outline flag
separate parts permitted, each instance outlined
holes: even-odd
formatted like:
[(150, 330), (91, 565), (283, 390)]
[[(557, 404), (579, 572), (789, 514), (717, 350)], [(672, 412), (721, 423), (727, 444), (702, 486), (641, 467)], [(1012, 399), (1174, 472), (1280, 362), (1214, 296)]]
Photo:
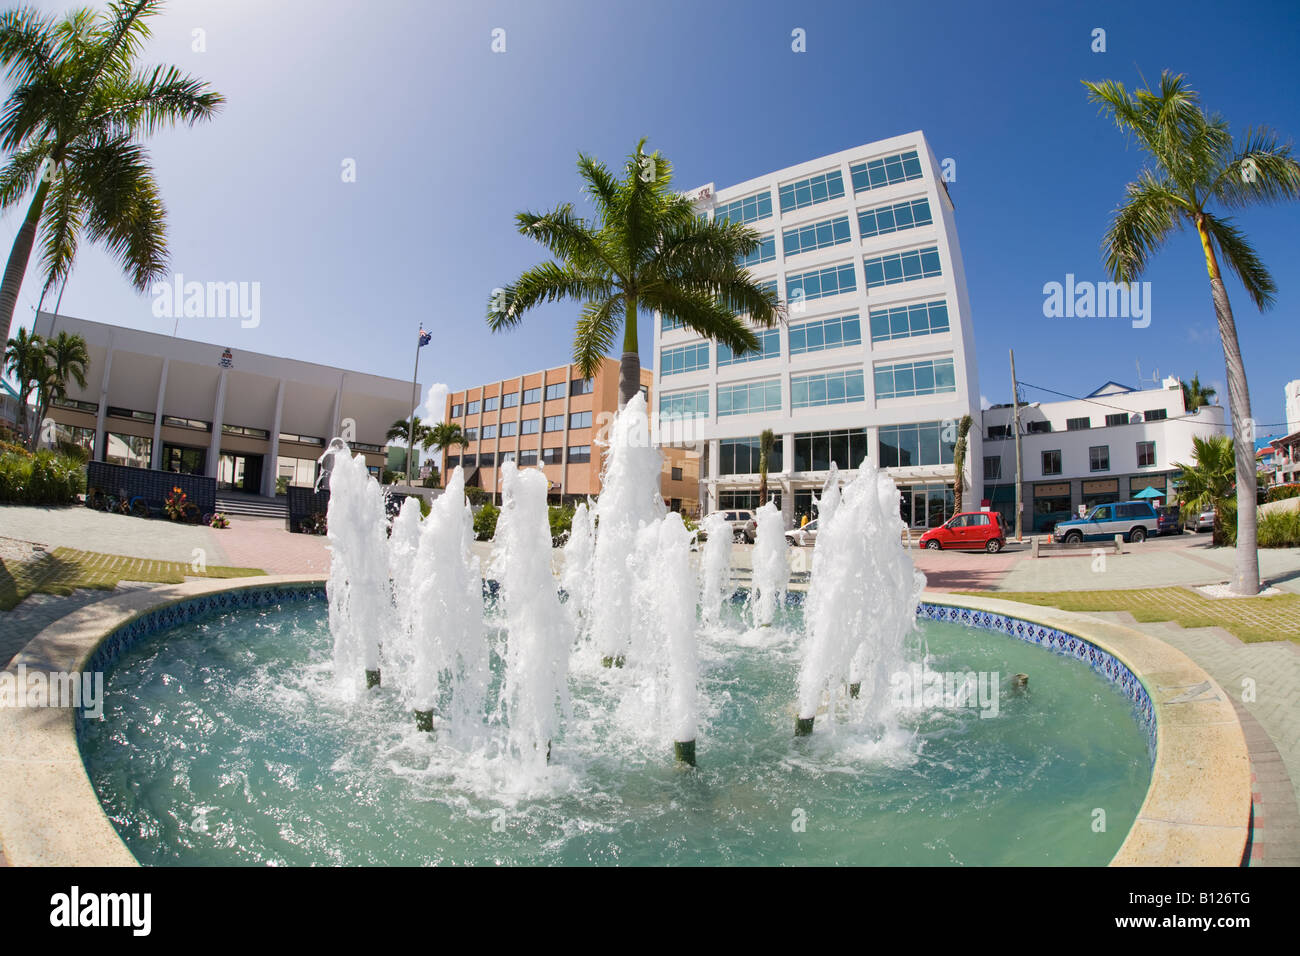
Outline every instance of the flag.
[(419, 331), (418, 347), (422, 347), (428, 344), (431, 340), (431, 332), (426, 331), (421, 327)]

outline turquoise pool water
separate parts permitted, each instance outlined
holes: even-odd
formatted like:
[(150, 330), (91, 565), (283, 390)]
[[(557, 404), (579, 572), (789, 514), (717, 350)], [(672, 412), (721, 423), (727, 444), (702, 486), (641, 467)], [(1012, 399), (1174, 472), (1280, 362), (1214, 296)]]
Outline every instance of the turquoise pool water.
[[(790, 609), (772, 630), (744, 632), (738, 623), (701, 639), (701, 693), (706, 702), (694, 773), (673, 767), (669, 744), (647, 739), (616, 719), (625, 676), (576, 662), (571, 680), (574, 709), (544, 779), (520, 781), (489, 745), (468, 752), (418, 733), (391, 691), (382, 687), (357, 704), (342, 701), (333, 689), (325, 605), (312, 604), (228, 613), (153, 635), (126, 652), (106, 676), (106, 718), (84, 724), (80, 747), (104, 809), (138, 860), (152, 865), (708, 864), (1102, 865), (1113, 856), (1134, 820), (1150, 780), (1149, 750), (1125, 697), (1079, 662), (995, 633), (946, 623), (922, 622), (931, 671), (998, 672), (997, 717), (980, 718), (980, 707), (922, 707), (904, 711), (893, 733), (822, 718), (812, 738), (792, 737), (800, 612)], [(1030, 674), (1029, 693), (1012, 693), (1007, 678), (1016, 672)]]

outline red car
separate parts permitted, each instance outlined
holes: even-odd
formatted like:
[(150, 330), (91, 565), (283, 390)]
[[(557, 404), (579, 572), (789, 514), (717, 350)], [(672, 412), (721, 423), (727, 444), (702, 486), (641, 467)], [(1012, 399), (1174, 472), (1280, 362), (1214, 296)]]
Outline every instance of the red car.
[(943, 525), (926, 531), (920, 539), (921, 546), (931, 549), (980, 549), (992, 553), (998, 553), (1005, 544), (1006, 536), (997, 511), (959, 512)]

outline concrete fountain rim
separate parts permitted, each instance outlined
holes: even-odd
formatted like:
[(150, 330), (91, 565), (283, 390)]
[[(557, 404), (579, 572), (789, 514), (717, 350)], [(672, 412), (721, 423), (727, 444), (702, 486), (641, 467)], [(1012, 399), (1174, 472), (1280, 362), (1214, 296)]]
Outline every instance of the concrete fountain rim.
[[(1250, 762), (1244, 735), (1227, 692), (1185, 654), (1159, 639), (1124, 626), (1065, 611), (990, 598), (925, 591), (923, 603), (1002, 616), (1063, 631), (1115, 657), (1141, 682), (1151, 701), (1156, 721), (1155, 757), (1148, 791), (1133, 825), (1110, 866), (1240, 866), (1251, 826)], [(130, 866), (139, 865), (100, 806), (79, 750), (74, 709), (0, 707), (0, 757), (7, 769), (0, 777), (0, 846), (11, 865)], [(189, 581), (183, 584), (116, 595), (73, 612), (43, 629), (9, 664), (7, 671), (81, 672), (104, 640), (139, 617), (169, 606), (224, 592), (326, 585), (317, 574)]]

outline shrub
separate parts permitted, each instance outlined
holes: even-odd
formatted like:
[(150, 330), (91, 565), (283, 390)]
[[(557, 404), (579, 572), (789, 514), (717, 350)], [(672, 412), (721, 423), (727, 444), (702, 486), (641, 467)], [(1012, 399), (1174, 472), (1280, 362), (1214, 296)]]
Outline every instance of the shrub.
[(1260, 518), (1257, 530), (1257, 539), (1259, 547), (1277, 548), (1300, 547), (1300, 511), (1280, 511), (1267, 514)]
[(471, 506), (477, 509), (481, 505), (489, 501), (489, 496), (487, 492), (482, 489), (474, 487), (469, 487), (465, 489), (466, 496), (470, 502)]
[(575, 508), (572, 504), (561, 506), (551, 506), (547, 509), (551, 535), (554, 540), (568, 533), (571, 529)]
[(216, 512), (206, 516), (204, 523), (215, 529), (227, 529), (231, 526), (228, 518), (224, 513)]
[(275, 491), (276, 495), (286, 495), (289, 484), (289, 478), (286, 476), (278, 476), (276, 482)]
[(64, 504), (72, 502), (84, 489), (84, 470), (81, 462), (47, 450), (32, 454), (24, 449), (10, 450), (8, 445), (0, 454), (0, 501), (30, 504)]
[(474, 529), (477, 540), (483, 541), (490, 540), (494, 535), (497, 521), (500, 511), (495, 505), (488, 503), (481, 506), (474, 514)]
[(419, 504), (422, 519), (427, 518), (431, 511), (432, 501), (420, 495)]
[(1300, 483), (1293, 483), (1274, 486), (1268, 489), (1266, 499), (1269, 502), (1284, 500), (1292, 498), (1300, 495)]

